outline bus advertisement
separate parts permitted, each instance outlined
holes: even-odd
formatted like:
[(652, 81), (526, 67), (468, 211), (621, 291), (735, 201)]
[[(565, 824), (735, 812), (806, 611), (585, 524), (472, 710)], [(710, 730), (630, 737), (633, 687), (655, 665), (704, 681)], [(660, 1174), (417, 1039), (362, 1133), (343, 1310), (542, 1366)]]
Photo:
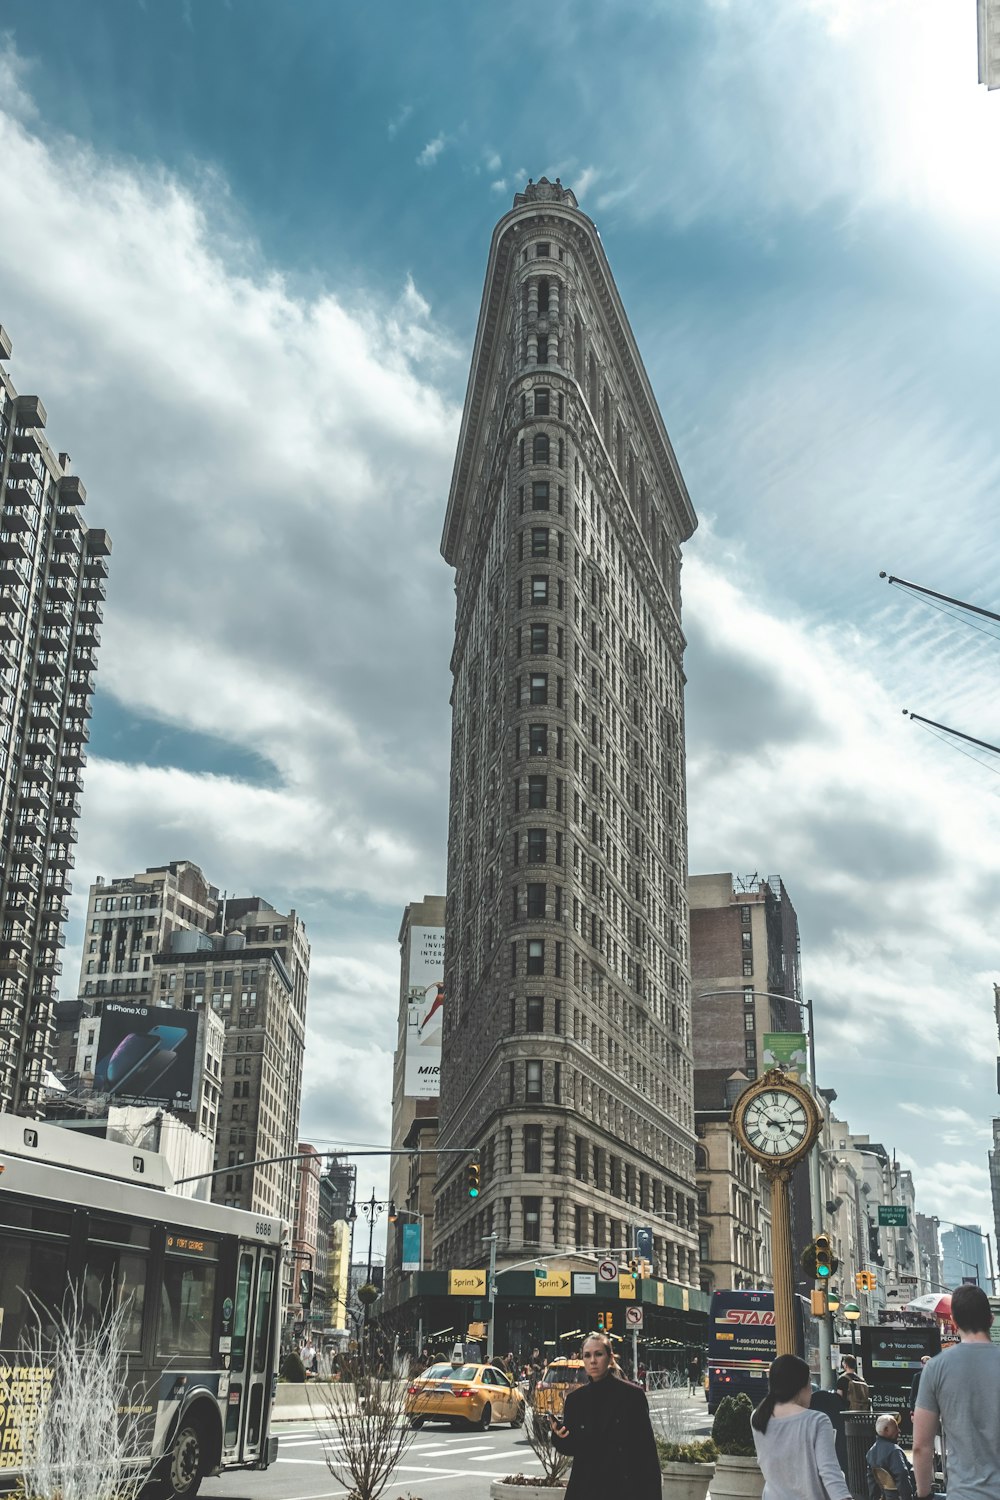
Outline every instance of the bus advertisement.
[(11, 1388), (0, 1402), (0, 1489), (18, 1488), (23, 1470), (24, 1397), (43, 1403), (58, 1376), (32, 1351), (33, 1333), (47, 1312), (58, 1317), (75, 1300), (82, 1340), (115, 1310), (120, 1314), (129, 1403), (118, 1415), (139, 1422), (141, 1465), (163, 1500), (192, 1500), (205, 1476), (232, 1468), (266, 1469), (276, 1456), (277, 1440), (269, 1435), (278, 1353), (282, 1263), (289, 1227), (279, 1220), (176, 1194), (166, 1161), (155, 1153), (10, 1115), (0, 1116), (0, 1371)]
[(724, 1396), (746, 1392), (756, 1406), (766, 1393), (768, 1369), (775, 1356), (776, 1344), (773, 1291), (714, 1291), (711, 1300), (708, 1324), (708, 1375), (707, 1396), (709, 1413), (713, 1414)]

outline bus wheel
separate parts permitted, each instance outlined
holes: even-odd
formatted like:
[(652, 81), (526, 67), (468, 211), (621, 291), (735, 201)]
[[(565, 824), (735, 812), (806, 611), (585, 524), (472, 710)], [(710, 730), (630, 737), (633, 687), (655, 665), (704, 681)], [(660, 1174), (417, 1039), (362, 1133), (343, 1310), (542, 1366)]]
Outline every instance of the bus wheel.
[(195, 1420), (187, 1419), (178, 1432), (174, 1440), (165, 1474), (164, 1492), (165, 1500), (192, 1500), (197, 1493), (204, 1475), (205, 1461), (204, 1442), (201, 1429)]

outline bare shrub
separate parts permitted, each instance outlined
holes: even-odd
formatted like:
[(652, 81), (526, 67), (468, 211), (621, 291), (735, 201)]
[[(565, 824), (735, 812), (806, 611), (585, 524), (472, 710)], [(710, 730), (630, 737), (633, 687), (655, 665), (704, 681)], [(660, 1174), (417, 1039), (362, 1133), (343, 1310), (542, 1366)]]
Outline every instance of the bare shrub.
[(372, 1360), (361, 1352), (340, 1358), (340, 1381), (305, 1387), (318, 1418), (329, 1425), (326, 1431), (321, 1430), (325, 1460), (330, 1473), (349, 1491), (349, 1500), (378, 1500), (416, 1435), (405, 1415), (407, 1386), (404, 1379), (378, 1377)]
[(532, 1399), (528, 1398), (524, 1430), (527, 1441), (542, 1467), (543, 1473), (541, 1484), (555, 1486), (570, 1467), (571, 1457), (558, 1451), (553, 1444), (548, 1413), (537, 1409)]
[(152, 1424), (144, 1388), (130, 1386), (124, 1347), (124, 1332), (129, 1310), (126, 1303), (110, 1310), (98, 1326), (74, 1286), (70, 1288), (59, 1313), (33, 1305), (33, 1320), (20, 1343), (21, 1378), (11, 1383), (8, 1422), (15, 1431), (22, 1456), (23, 1492), (31, 1500), (134, 1500), (148, 1477)]

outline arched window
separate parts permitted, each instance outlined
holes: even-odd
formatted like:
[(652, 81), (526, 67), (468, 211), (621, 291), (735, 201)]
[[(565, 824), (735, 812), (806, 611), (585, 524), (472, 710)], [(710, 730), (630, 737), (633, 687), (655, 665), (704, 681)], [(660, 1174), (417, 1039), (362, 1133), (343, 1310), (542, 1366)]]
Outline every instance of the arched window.
[(532, 447), (533, 463), (549, 463), (550, 451), (550, 441), (548, 435), (544, 433), (536, 433), (533, 438)]

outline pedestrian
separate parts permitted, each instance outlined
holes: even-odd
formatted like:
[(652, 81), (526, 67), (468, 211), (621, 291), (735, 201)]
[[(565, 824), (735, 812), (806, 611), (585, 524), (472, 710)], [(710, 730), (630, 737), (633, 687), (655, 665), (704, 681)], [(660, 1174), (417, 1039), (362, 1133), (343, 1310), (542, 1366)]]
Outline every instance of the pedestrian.
[(922, 1371), (914, 1415), (913, 1460), (918, 1500), (933, 1495), (934, 1439), (943, 1427), (947, 1462), (948, 1500), (1000, 1500), (1000, 1346), (991, 1342), (990, 1331), (993, 1320), (989, 1299), (981, 1287), (963, 1284), (952, 1293), (951, 1317), (958, 1330), (960, 1342), (929, 1361)]
[(751, 1422), (754, 1445), (765, 1482), (763, 1493), (764, 1500), (851, 1500), (851, 1493), (836, 1457), (833, 1427), (826, 1415), (818, 1410), (811, 1410), (812, 1383), (808, 1365), (796, 1356), (786, 1353), (775, 1359), (769, 1369), (767, 1394), (754, 1413)]
[(920, 1360), (920, 1365), (913, 1377), (911, 1384), (908, 1407), (912, 1421), (913, 1415), (916, 1409), (917, 1399), (921, 1377), (924, 1368), (930, 1360), (931, 1356), (925, 1353)]
[(311, 1339), (306, 1339), (300, 1349), (300, 1356), (307, 1376), (315, 1376), (317, 1369), (317, 1351)]
[(564, 1500), (656, 1500), (660, 1500), (662, 1488), (659, 1460), (645, 1393), (624, 1379), (617, 1365), (610, 1339), (602, 1331), (587, 1336), (581, 1352), (589, 1383), (573, 1387), (565, 1399), (564, 1412), (549, 1414), (554, 1447), (574, 1458)]
[(642, 1389), (646, 1391), (647, 1385), (647, 1371), (644, 1364), (640, 1362), (637, 1372), (637, 1382)]
[(531, 1356), (529, 1363), (531, 1372), (531, 1394), (533, 1394), (544, 1372), (544, 1359), (538, 1347), (534, 1347)]
[(698, 1353), (692, 1353), (688, 1360), (687, 1368), (689, 1388), (689, 1394), (695, 1394), (700, 1381), (701, 1369), (701, 1362)]
[(866, 1455), (869, 1473), (869, 1500), (880, 1500), (886, 1488), (882, 1479), (882, 1474), (887, 1475), (895, 1485), (894, 1500), (914, 1500), (915, 1492), (912, 1466), (898, 1443), (899, 1427), (897, 1419), (891, 1414), (882, 1414), (875, 1422), (876, 1440)]
[(841, 1376), (832, 1390), (813, 1390), (810, 1401), (810, 1409), (824, 1412), (833, 1424), (837, 1462), (846, 1476), (847, 1468), (846, 1437), (844, 1419), (844, 1413), (848, 1406), (848, 1387), (850, 1383), (848, 1376)]

